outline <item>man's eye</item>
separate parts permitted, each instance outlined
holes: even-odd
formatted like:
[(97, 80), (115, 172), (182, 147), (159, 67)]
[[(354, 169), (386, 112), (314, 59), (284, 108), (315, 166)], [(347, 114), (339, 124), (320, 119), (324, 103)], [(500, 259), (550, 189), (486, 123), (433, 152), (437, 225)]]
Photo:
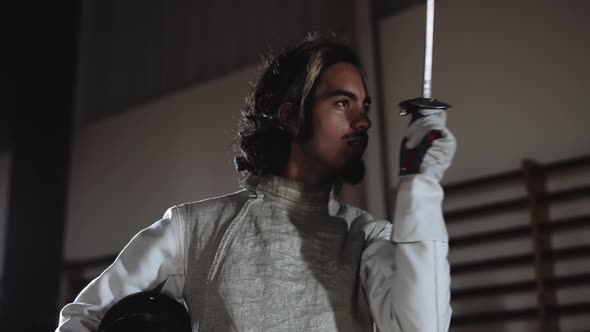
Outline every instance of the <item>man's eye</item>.
[(367, 105), (363, 105), (363, 110), (366, 114), (367, 113), (370, 111), (370, 105), (366, 104)]
[(341, 107), (345, 107), (345, 108), (349, 106), (349, 104), (348, 100), (341, 100), (337, 102), (337, 105)]

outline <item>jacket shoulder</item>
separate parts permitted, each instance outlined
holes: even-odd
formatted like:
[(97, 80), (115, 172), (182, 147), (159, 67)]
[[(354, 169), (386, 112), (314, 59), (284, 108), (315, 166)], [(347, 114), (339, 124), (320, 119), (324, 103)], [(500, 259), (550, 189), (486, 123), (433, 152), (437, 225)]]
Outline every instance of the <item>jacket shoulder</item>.
[(216, 197), (209, 198), (198, 201), (180, 204), (175, 207), (181, 228), (183, 228), (182, 233), (185, 234), (187, 243), (191, 243), (196, 235), (202, 241), (206, 241), (215, 234), (223, 231), (235, 216), (241, 209), (250, 197), (251, 191), (244, 189), (236, 192)]
[(360, 219), (367, 221), (371, 221), (375, 219), (370, 213), (365, 210), (355, 206), (351, 205), (332, 199), (330, 202), (330, 214), (333, 216), (342, 218), (350, 222)]
[(213, 213), (219, 212), (219, 210), (227, 210), (246, 202), (250, 196), (250, 190), (243, 189), (238, 191), (220, 196), (212, 197), (197, 201), (184, 203), (177, 205), (176, 208), (181, 214), (185, 214), (185, 217), (196, 216), (203, 214), (209, 215)]
[(361, 230), (365, 235), (365, 239), (371, 242), (376, 238), (385, 238), (389, 240), (392, 228), (392, 224), (388, 221), (383, 219), (376, 219), (367, 211), (352, 205), (339, 202), (334, 200), (334, 206), (331, 206), (331, 215), (342, 218), (346, 221), (349, 227), (349, 231), (356, 231)]

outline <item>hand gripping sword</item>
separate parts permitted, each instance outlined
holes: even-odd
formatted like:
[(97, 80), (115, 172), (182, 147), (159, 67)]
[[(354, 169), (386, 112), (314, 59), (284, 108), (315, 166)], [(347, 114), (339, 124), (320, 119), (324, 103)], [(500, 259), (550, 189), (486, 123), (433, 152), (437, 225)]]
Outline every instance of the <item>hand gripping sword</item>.
[(402, 101), (399, 105), (401, 108), (400, 115), (404, 116), (408, 114), (412, 114), (412, 122), (423, 116), (417, 112), (421, 109), (439, 109), (446, 110), (451, 108), (452, 106), (448, 104), (432, 98), (432, 67), (434, 23), (434, 12), (435, 0), (427, 0), (426, 34), (425, 56), (424, 69), (424, 75), (422, 97), (419, 97)]
[[(419, 112), (423, 109), (439, 109), (444, 111), (451, 108), (451, 105), (432, 98), (432, 65), (433, 43), (434, 21), (434, 4), (435, 0), (427, 0), (426, 38), (424, 72), (423, 88), (422, 97), (402, 101), (399, 105), (401, 108), (400, 115), (404, 116), (411, 113), (411, 123), (425, 116)], [(400, 175), (407, 175), (419, 173), (420, 165), (425, 154), (428, 149), (432, 145), (433, 141), (442, 137), (442, 132), (439, 130), (432, 130), (425, 135), (421, 143), (413, 149), (406, 148), (407, 137), (402, 141), (402, 145), (400, 153)]]

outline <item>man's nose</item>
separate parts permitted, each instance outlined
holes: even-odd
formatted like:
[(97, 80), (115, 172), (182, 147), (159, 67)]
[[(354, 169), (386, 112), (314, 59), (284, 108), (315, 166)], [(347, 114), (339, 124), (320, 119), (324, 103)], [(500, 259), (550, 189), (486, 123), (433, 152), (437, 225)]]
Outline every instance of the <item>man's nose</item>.
[(355, 118), (355, 120), (353, 124), (353, 128), (356, 130), (367, 130), (371, 127), (372, 123), (369, 118), (368, 114), (364, 111), (361, 111)]

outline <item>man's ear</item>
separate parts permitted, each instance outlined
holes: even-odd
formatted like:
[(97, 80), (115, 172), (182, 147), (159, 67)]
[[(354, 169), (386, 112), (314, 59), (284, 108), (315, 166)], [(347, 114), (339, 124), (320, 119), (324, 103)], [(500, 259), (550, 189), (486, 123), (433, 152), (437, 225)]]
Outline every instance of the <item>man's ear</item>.
[(277, 113), (279, 122), (288, 133), (294, 137), (298, 136), (300, 131), (299, 118), (297, 112), (295, 112), (293, 104), (290, 102), (285, 102), (280, 105)]

